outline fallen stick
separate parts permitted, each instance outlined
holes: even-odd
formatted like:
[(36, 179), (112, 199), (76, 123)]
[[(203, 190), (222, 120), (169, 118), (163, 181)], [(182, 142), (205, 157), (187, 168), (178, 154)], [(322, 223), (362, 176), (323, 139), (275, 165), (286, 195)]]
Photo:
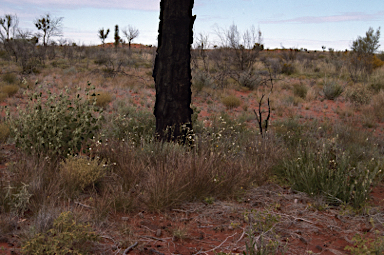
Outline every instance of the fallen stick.
[(126, 255), (127, 254), (132, 250), (138, 245), (138, 242), (135, 242), (134, 244), (130, 246), (125, 250), (124, 249), (123, 255)]

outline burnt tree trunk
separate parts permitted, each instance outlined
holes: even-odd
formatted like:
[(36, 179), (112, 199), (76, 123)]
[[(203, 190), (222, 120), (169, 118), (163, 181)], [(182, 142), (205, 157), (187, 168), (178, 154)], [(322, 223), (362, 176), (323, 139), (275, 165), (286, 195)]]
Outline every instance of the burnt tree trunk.
[(191, 55), (190, 50), (193, 39), (193, 32), (192, 30), (195, 18), (192, 14), (192, 9), (194, 4), (194, 0), (161, 0), (160, 7), (160, 18), (157, 53), (153, 73), (153, 77), (155, 81), (156, 93), (156, 99), (154, 113), (156, 120), (156, 135), (160, 140), (167, 141), (179, 141), (185, 139), (185, 135), (188, 130), (192, 130), (191, 116), (193, 111), (190, 106), (191, 102), (191, 69), (190, 65)]

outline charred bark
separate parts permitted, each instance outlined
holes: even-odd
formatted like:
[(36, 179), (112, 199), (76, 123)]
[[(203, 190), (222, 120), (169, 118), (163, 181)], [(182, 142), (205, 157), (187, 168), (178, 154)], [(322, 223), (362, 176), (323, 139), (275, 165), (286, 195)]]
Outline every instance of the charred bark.
[(159, 139), (165, 141), (177, 141), (184, 140), (187, 132), (192, 130), (191, 116), (193, 111), (190, 106), (191, 102), (191, 66), (190, 68), (191, 54), (190, 50), (193, 39), (193, 27), (195, 16), (192, 16), (192, 9), (194, 4), (194, 0), (162, 0), (160, 4), (160, 18), (157, 53), (153, 73), (156, 89), (156, 99), (154, 113), (156, 120), (156, 134)]

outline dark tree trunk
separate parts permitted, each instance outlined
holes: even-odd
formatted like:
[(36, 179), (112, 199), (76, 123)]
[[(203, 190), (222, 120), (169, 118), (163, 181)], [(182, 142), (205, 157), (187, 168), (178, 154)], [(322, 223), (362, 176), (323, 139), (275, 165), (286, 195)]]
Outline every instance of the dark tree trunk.
[(191, 70), (190, 63), (191, 57), (190, 48), (193, 41), (193, 25), (195, 18), (192, 14), (192, 9), (194, 4), (194, 0), (162, 0), (160, 4), (160, 17), (158, 43), (157, 53), (153, 73), (156, 89), (156, 101), (154, 110), (154, 114), (156, 118), (156, 134), (159, 139), (165, 141), (177, 141), (184, 140), (186, 132), (192, 129), (191, 116), (193, 111), (190, 107), (191, 101)]

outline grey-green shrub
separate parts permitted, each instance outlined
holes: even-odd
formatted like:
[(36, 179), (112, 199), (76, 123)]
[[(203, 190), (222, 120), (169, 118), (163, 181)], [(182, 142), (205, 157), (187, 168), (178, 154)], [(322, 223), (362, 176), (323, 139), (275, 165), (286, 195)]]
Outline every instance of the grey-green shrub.
[(11, 131), (16, 143), (16, 146), (22, 149), (25, 153), (31, 154), (48, 156), (54, 159), (64, 158), (68, 155), (73, 155), (79, 153), (89, 140), (95, 136), (100, 126), (101, 114), (94, 104), (89, 104), (87, 97), (90, 91), (95, 89), (89, 85), (85, 92), (85, 96), (81, 95), (80, 89), (74, 98), (71, 98), (68, 90), (58, 95), (48, 92), (46, 100), (42, 92), (38, 93), (29, 94), (30, 101), (26, 109), (19, 109), (19, 117), (10, 118), (11, 127)]
[(344, 89), (343, 88), (340, 84), (334, 81), (327, 81), (329, 82), (325, 82), (323, 88), (324, 97), (329, 100), (333, 100), (340, 96)]

